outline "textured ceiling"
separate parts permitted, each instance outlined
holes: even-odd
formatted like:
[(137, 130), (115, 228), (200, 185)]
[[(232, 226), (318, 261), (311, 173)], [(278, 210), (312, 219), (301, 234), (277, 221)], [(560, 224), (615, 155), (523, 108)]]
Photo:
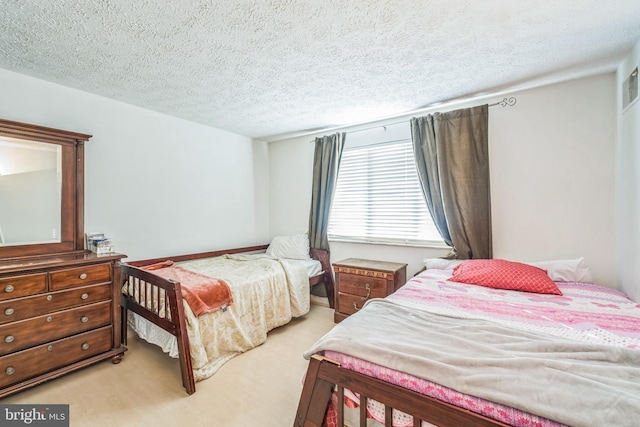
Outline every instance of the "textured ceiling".
[(640, 38), (640, 1), (636, 0), (486, 0), (380, 0), (360, 1), (338, 0), (224, 0), (0, 0), (0, 68), (10, 70), (247, 136), (272, 140), (278, 135), (369, 121), (381, 117), (395, 115), (447, 100), (505, 89), (541, 79), (565, 79), (613, 69)]

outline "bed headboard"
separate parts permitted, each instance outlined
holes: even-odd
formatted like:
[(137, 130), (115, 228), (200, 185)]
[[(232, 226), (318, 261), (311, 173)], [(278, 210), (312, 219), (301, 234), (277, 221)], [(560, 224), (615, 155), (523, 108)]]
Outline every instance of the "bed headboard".
[(210, 258), (228, 254), (258, 252), (265, 251), (269, 245), (259, 245), (255, 246), (238, 248), (220, 250), (205, 252), (172, 256), (167, 256), (159, 258), (131, 261), (127, 262), (127, 264), (138, 267), (168, 260), (178, 262), (204, 258)]
[[(326, 250), (314, 248), (310, 248), (310, 256), (315, 259), (317, 259), (321, 263), (323, 271), (323, 276), (321, 280), (324, 281), (325, 287), (330, 308), (334, 308), (334, 285), (333, 272), (330, 260), (330, 253)], [(318, 283), (321, 282), (319, 278)]]

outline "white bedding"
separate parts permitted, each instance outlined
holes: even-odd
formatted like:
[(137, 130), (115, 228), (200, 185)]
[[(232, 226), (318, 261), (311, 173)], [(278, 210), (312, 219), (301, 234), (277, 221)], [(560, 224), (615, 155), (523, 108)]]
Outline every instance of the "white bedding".
[(302, 265), (306, 268), (307, 273), (308, 277), (311, 277), (319, 274), (323, 272), (322, 266), (319, 260), (312, 259), (306, 260), (288, 260), (291, 262)]
[[(196, 381), (210, 377), (225, 363), (236, 355), (262, 344), (266, 339), (269, 331), (307, 313), (310, 307), (309, 281), (307, 273), (310, 263), (271, 257), (263, 254), (246, 255), (240, 254), (183, 262), (177, 264), (187, 269), (226, 281), (230, 288), (235, 302), (225, 311), (220, 310), (197, 317), (185, 302), (184, 306), (194, 373)], [(147, 320), (130, 312), (128, 321), (133, 330), (143, 339), (158, 346), (172, 357), (178, 358), (177, 342), (175, 337)]]

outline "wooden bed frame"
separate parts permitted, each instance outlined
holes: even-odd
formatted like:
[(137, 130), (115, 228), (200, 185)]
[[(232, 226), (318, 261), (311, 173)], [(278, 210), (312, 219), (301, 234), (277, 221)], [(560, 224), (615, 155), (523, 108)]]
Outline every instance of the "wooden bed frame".
[(332, 393), (336, 390), (337, 400), (338, 426), (344, 426), (344, 388), (360, 394), (359, 411), (360, 427), (367, 427), (366, 398), (373, 399), (385, 405), (385, 426), (392, 427), (392, 410), (398, 410), (413, 416), (413, 427), (420, 427), (422, 420), (441, 427), (481, 427), (498, 426), (507, 427), (508, 425), (473, 412), (402, 387), (343, 368), (337, 362), (317, 354), (311, 357), (305, 379), (293, 427), (322, 427)]
[[(155, 298), (159, 301), (158, 295), (165, 295), (163, 306), (151, 308), (138, 304), (132, 296), (122, 293), (122, 344), (127, 345), (127, 317), (130, 310), (175, 336), (177, 340), (182, 379), (182, 383), (188, 394), (192, 394), (196, 391), (184, 311), (181, 286), (179, 282), (165, 279), (139, 267), (169, 260), (176, 262), (215, 257), (228, 254), (251, 253), (265, 252), (269, 245), (255, 246), (191, 254), (135, 261), (122, 264), (122, 285), (128, 284), (134, 287), (136, 295), (144, 295), (145, 302)], [(327, 251), (311, 248), (310, 255), (321, 263), (323, 271), (319, 274), (309, 278), (310, 286), (324, 282), (331, 308), (333, 308), (333, 301), (334, 287), (329, 255)], [(169, 312), (169, 316), (164, 315)]]

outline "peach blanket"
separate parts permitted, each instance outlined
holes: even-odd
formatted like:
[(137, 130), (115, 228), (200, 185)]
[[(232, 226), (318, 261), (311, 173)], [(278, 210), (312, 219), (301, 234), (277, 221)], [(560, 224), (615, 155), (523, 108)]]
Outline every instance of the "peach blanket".
[(164, 278), (174, 280), (181, 284), (182, 294), (189, 306), (196, 316), (216, 311), (220, 309), (224, 310), (233, 303), (233, 297), (230, 289), (228, 285), (225, 281), (207, 276), (199, 273), (193, 272), (179, 266), (174, 265), (173, 261), (168, 260), (142, 267), (141, 268), (145, 270), (153, 270), (155, 274)]

